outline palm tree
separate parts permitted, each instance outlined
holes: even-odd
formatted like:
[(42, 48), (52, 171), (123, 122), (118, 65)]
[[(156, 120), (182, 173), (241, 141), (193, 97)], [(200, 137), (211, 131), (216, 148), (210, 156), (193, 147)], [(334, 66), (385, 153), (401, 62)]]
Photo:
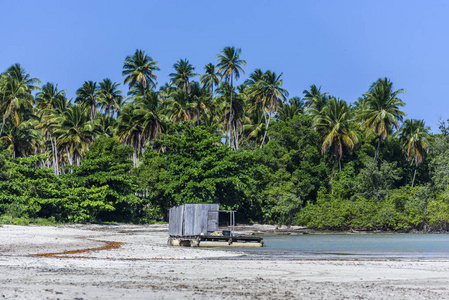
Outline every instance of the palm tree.
[(266, 124), (265, 123), (265, 119), (263, 111), (259, 110), (251, 110), (249, 117), (246, 118), (246, 122), (243, 126), (243, 132), (244, 134), (242, 140), (247, 141), (253, 140), (257, 144), (261, 144), (265, 133)]
[(200, 77), (201, 84), (205, 87), (209, 88), (211, 94), (213, 94), (214, 88), (213, 90), (214, 86), (218, 86), (222, 78), (221, 74), (216, 72), (216, 68), (214, 64), (210, 63), (204, 67), (205, 71), (205, 74)]
[(305, 103), (305, 107), (319, 111), (325, 106), (328, 100), (328, 94), (327, 92), (323, 93), (321, 93), (321, 87), (318, 88), (316, 85), (312, 84), (309, 91), (305, 90), (303, 91)]
[(169, 98), (171, 93), (177, 90), (176, 89), (175, 87), (174, 87), (172, 82), (167, 82), (159, 88), (161, 100), (165, 100)]
[(109, 115), (100, 114), (100, 115), (96, 117), (98, 118), (94, 120), (98, 126), (95, 128), (95, 132), (97, 136), (113, 137), (116, 130), (116, 126), (117, 122), (115, 118)]
[(189, 78), (192, 77), (198, 76), (200, 74), (194, 73), (195, 67), (192, 66), (187, 59), (183, 60), (183, 59), (178, 60), (173, 66), (176, 72), (175, 73), (171, 73), (170, 72), (169, 77), (171, 77), (171, 82), (179, 88), (188, 93), (190, 93), (190, 87)]
[(374, 159), (377, 163), (377, 160), (381, 143), (384, 140), (393, 132), (393, 128), (398, 129), (405, 113), (398, 108), (405, 105), (403, 101), (397, 97), (399, 93), (404, 93), (403, 89), (393, 91), (393, 85), (388, 78), (381, 78), (372, 84), (368, 92), (364, 94), (364, 100), (361, 108), (358, 117), (362, 122), (362, 129), (367, 129), (367, 135), (374, 134), (379, 137), (378, 143)]
[(120, 142), (124, 143), (133, 147), (133, 161), (134, 167), (137, 167), (137, 159), (142, 147), (142, 137), (143, 133), (142, 124), (136, 119), (134, 115), (134, 111), (136, 108), (132, 102), (124, 106), (121, 113), (117, 119), (116, 137)]
[(83, 86), (76, 91), (77, 98), (75, 99), (75, 103), (80, 103), (83, 107), (84, 110), (90, 109), (90, 119), (92, 120), (96, 118), (96, 114), (98, 103), (99, 97), (100, 99), (99, 89), (96, 82), (90, 81), (84, 81)]
[(281, 79), (282, 73), (278, 76), (272, 71), (268, 70), (261, 77), (253, 86), (250, 90), (250, 96), (254, 98), (256, 102), (256, 106), (261, 107), (263, 112), (265, 116), (265, 121), (266, 127), (263, 140), (262, 138), (261, 148), (265, 141), (266, 136), (271, 119), (271, 115), (278, 110), (279, 106), (282, 106), (288, 96), (288, 91), (282, 88), (283, 80)]
[(81, 157), (88, 149), (89, 145), (93, 140), (96, 124), (88, 117), (80, 105), (75, 105), (67, 108), (60, 116), (56, 117), (56, 124), (52, 126), (55, 128), (54, 134), (57, 138), (58, 146), (62, 147), (66, 152), (69, 163), (71, 165), (75, 164), (80, 166)]
[(123, 97), (116, 100), (116, 106), (113, 107), (111, 112), (112, 116), (115, 113), (117, 118), (120, 114), (122, 110), (127, 103), (127, 99), (126, 99)]
[(61, 101), (65, 101), (66, 97), (65, 98), (66, 92), (65, 90), (58, 91), (58, 85), (48, 82), (42, 87), (40, 92), (36, 93), (35, 100), (37, 109), (39, 109), (41, 115), (45, 115), (45, 111), (54, 110), (56, 105)]
[(221, 50), (221, 54), (216, 55), (219, 61), (217, 66), (219, 71), (223, 75), (225, 79), (230, 85), (232, 91), (230, 94), (230, 104), (229, 106), (231, 109), (229, 116), (229, 123), (228, 127), (229, 133), (229, 141), (231, 145), (231, 134), (232, 136), (231, 128), (231, 124), (233, 116), (232, 108), (233, 92), (233, 81), (234, 77), (237, 81), (240, 77), (240, 72), (245, 73), (242, 66), (246, 66), (246, 61), (241, 59), (240, 58), (241, 50), (242, 49), (228, 46)]
[[(35, 127), (40, 129), (45, 139), (46, 144), (51, 147), (51, 151), (47, 150), (51, 153), (53, 162), (52, 166), (55, 175), (59, 175), (60, 173), (59, 165), (63, 156), (59, 154), (58, 148), (57, 139), (54, 134), (54, 132), (57, 128), (59, 126), (59, 122), (63, 120), (63, 113), (72, 105), (68, 99), (64, 97), (57, 97), (52, 100), (52, 108), (44, 109), (41, 114), (41, 123)], [(50, 145), (47, 143), (50, 142)]]
[(191, 121), (195, 113), (195, 103), (192, 102), (190, 97), (185, 91), (181, 90), (177, 90), (170, 94), (170, 98), (164, 101), (164, 112), (172, 122), (179, 122), (177, 123), (187, 122)]
[(108, 77), (98, 84), (100, 87), (99, 92), (99, 96), (101, 103), (101, 110), (107, 114), (108, 116), (112, 116), (113, 111), (120, 109), (119, 105), (120, 101), (124, 98), (122, 94), (121, 96), (122, 91), (116, 88), (120, 85), (117, 83), (113, 83)]
[(0, 138), (7, 119), (12, 115), (12, 120), (15, 126), (17, 126), (22, 122), (21, 113), (22, 108), (31, 109), (33, 104), (33, 97), (30, 92), (37, 89), (40, 87), (33, 85), (41, 83), (38, 79), (29, 77), (31, 76), (18, 64), (15, 64), (8, 68), (2, 76), (0, 83), (0, 114), (3, 115), (3, 122), (0, 131)]
[[(429, 148), (430, 140), (430, 136), (428, 132), (430, 129), (430, 127), (426, 127), (423, 120), (412, 120), (406, 119), (403, 125), (398, 132), (400, 139), (407, 154), (407, 160), (409, 161), (413, 157), (411, 164), (415, 163), (414, 173), (411, 186), (413, 188), (415, 180), (417, 167), (421, 163), (428, 152)], [(406, 175), (405, 184), (407, 184), (407, 180), (409, 168), (407, 165), (407, 171)]]
[(156, 66), (157, 62), (153, 60), (150, 56), (146, 55), (144, 51), (140, 50), (136, 50), (133, 56), (127, 56), (124, 63), (123, 67), (122, 76), (126, 76), (124, 80), (124, 83), (129, 85), (130, 89), (138, 83), (141, 83), (145, 89), (149, 85), (153, 85), (157, 77), (153, 72), (161, 69)]
[(164, 129), (165, 117), (162, 113), (161, 105), (161, 101), (158, 96), (157, 92), (152, 91), (146, 98), (143, 98), (135, 103), (136, 108), (133, 112), (134, 118), (141, 126), (142, 130), (142, 156), (144, 152), (147, 144), (149, 141), (152, 147), (153, 138), (158, 138), (160, 134)]
[(5, 127), (5, 133), (0, 139), (10, 152), (13, 158), (20, 157), (27, 157), (25, 156), (36, 154), (38, 146), (42, 146), (42, 137), (40, 133), (36, 128), (38, 121), (34, 120), (28, 120), (23, 122), (17, 126), (10, 122), (9, 121)]
[(211, 95), (205, 86), (204, 85), (202, 89), (197, 81), (190, 83), (191, 91), (189, 95), (190, 101), (193, 105), (194, 106), (195, 114), (196, 124), (199, 125), (202, 123), (204, 115), (208, 109), (209, 104), (211, 96)]
[(247, 95), (248, 95), (248, 99), (247, 99), (250, 106), (250, 110), (256, 110), (265, 111), (264, 104), (261, 100), (259, 96), (260, 96), (257, 89), (257, 83), (262, 80), (263, 77), (265, 73), (261, 69), (257, 69), (252, 73), (250, 74), (248, 79), (244, 82), (245, 89), (244, 90)]
[(284, 104), (283, 107), (280, 108), (277, 113), (277, 118), (278, 116), (279, 120), (285, 121), (291, 119), (296, 115), (305, 113), (304, 112), (304, 102), (298, 97), (294, 97), (290, 99), (289, 98), (289, 103)]
[[(150, 142), (152, 147), (152, 142), (154, 138), (158, 137), (160, 133), (164, 130), (165, 116), (162, 112), (162, 100), (159, 95), (163, 92), (153, 90), (154, 86), (144, 88), (142, 84), (140, 82), (129, 91), (131, 103), (125, 107), (124, 113), (125, 115), (120, 118), (118, 123), (120, 128), (118, 134), (119, 139), (131, 145), (135, 148), (134, 161), (137, 167), (137, 159), (144, 154), (147, 143)], [(123, 124), (123, 122), (127, 122), (130, 124)]]
[(321, 135), (323, 143), (322, 144), (322, 154), (332, 147), (338, 159), (339, 169), (341, 172), (341, 160), (343, 153), (343, 146), (347, 149), (349, 153), (352, 153), (354, 146), (358, 141), (357, 136), (351, 128), (352, 119), (349, 107), (345, 101), (331, 97), (322, 110), (322, 113), (315, 115), (313, 122), (316, 129)]

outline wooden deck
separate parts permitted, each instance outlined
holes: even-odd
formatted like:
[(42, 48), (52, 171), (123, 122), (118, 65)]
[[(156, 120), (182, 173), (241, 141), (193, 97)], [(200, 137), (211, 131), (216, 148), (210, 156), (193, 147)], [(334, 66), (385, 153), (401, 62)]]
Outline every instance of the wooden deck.
[(229, 236), (223, 235), (219, 236), (213, 235), (198, 235), (194, 236), (170, 236), (169, 240), (169, 244), (173, 246), (180, 246), (203, 247), (264, 247), (263, 238), (252, 236)]

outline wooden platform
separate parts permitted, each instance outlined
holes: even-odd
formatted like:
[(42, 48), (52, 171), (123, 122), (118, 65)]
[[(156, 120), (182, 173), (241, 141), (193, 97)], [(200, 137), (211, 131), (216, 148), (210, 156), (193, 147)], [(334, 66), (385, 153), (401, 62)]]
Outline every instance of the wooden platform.
[(251, 236), (228, 236), (224, 235), (220, 236), (212, 235), (201, 235), (197, 236), (169, 236), (169, 245), (174, 246), (206, 247), (264, 247), (263, 238), (259, 237)]

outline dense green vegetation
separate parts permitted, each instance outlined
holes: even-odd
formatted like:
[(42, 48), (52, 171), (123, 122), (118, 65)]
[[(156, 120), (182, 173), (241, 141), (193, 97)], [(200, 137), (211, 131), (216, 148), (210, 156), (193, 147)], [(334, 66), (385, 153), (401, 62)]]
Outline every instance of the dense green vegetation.
[(395, 230), (448, 230), (449, 219), (449, 128), (441, 121), (439, 134), (430, 134), (423, 120), (406, 120), (401, 88), (396, 91), (388, 78), (377, 79), (358, 100), (351, 104), (327, 93), (313, 84), (301, 97), (291, 97), (283, 87), (282, 74), (255, 69), (240, 86), (236, 82), (245, 72), (241, 49), (226, 47), (217, 56), (217, 62), (206, 65), (202, 75), (185, 58), (175, 62), (169, 83), (157, 84), (158, 63), (140, 49), (125, 59), (122, 74), (129, 90), (125, 98), (118, 84), (107, 78), (101, 82), (85, 81), (77, 91), (75, 99), (67, 99), (66, 92), (53, 83), (42, 84), (17, 64), (6, 69), (0, 76), (0, 220), (12, 219), (18, 222), (149, 222), (166, 220), (168, 209), (173, 205), (198, 202), (219, 203), (225, 208), (237, 209), (240, 221), (291, 224), (299, 224), (320, 229), (342, 229), (357, 228)]

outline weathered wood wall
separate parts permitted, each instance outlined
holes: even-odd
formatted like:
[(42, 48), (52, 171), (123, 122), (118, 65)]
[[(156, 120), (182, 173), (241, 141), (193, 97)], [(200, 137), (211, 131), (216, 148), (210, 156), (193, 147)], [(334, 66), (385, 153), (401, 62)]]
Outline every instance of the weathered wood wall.
[(170, 209), (169, 220), (169, 231), (171, 236), (186, 236), (206, 234), (210, 231), (214, 231), (218, 229), (218, 214), (219, 204), (183, 204)]

